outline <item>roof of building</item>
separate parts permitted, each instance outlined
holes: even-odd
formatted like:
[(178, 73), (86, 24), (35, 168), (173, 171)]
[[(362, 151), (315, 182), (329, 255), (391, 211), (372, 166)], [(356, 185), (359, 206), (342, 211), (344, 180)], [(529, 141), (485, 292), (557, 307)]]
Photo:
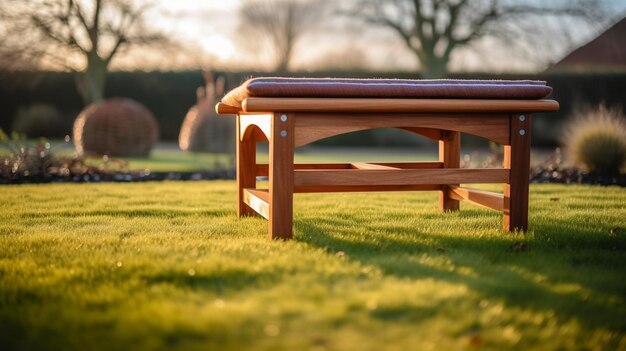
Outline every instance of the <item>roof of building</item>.
[(597, 37), (586, 44), (574, 50), (558, 62), (553, 65), (549, 70), (619, 70), (626, 69), (626, 18), (623, 18)]

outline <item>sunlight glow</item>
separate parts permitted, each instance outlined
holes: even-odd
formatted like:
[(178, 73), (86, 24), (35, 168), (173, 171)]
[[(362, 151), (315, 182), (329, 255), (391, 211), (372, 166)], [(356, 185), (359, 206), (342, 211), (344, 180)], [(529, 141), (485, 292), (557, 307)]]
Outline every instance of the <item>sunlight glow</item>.
[(225, 36), (217, 34), (215, 34), (204, 37), (200, 43), (202, 48), (209, 54), (214, 55), (217, 59), (222, 60), (226, 60), (234, 58), (236, 50), (235, 44), (233, 43), (231, 39)]
[[(122, 50), (113, 60), (110, 68), (114, 70), (159, 70), (204, 69), (208, 67), (227, 69), (272, 69), (275, 53), (260, 43), (264, 42), (263, 35), (253, 29), (249, 32), (241, 31), (238, 12), (241, 0), (155, 0), (133, 0), (139, 3), (148, 2), (154, 4), (143, 13), (148, 27), (155, 28), (175, 44), (175, 48), (155, 46), (149, 47), (138, 46)], [(414, 71), (419, 69), (418, 59), (397, 35), (388, 29), (348, 20), (346, 16), (331, 16), (326, 22), (311, 33), (306, 33), (295, 46), (291, 68), (295, 70), (322, 70), (326, 69), (391, 71), (400, 70)], [(515, 48), (514, 54), (500, 43), (488, 37), (454, 51), (449, 63), (451, 71), (529, 72), (540, 71), (572, 49), (597, 35), (597, 30), (588, 25), (572, 26), (571, 41), (541, 46), (541, 40), (528, 43)], [(48, 58), (41, 66), (51, 69), (84, 69), (86, 62), (83, 56), (67, 50), (57, 56), (56, 61)], [(626, 2), (622, 0), (605, 0), (616, 13), (626, 11)], [(102, 36), (103, 52), (108, 52), (113, 44), (110, 37)], [(83, 47), (89, 47), (86, 33), (78, 31), (77, 38)], [(545, 21), (545, 29), (550, 27), (550, 21)], [(249, 39), (246, 45), (241, 37)], [(257, 42), (259, 47), (250, 48)], [(91, 0), (85, 0), (86, 7)], [(0, 34), (3, 33), (0, 22)], [(528, 0), (511, 0), (523, 2)]]

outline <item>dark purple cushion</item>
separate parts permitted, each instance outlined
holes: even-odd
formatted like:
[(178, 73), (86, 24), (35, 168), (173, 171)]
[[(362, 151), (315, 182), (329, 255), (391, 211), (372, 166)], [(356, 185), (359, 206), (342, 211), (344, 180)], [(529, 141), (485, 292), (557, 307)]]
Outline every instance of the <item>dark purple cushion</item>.
[(550, 94), (552, 90), (544, 81), (516, 80), (412, 80), (390, 79), (350, 79), (328, 78), (255, 78), (247, 81), (231, 91), (222, 99), (223, 103), (232, 106), (240, 107), (243, 100), (248, 97), (296, 97), (351, 98), (447, 98), (470, 99), (538, 99), (543, 98)]

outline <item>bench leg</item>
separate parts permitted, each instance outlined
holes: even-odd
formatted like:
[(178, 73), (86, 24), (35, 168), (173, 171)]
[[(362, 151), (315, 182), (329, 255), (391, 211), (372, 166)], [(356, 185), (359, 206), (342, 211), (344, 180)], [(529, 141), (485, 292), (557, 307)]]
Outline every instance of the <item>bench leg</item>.
[(268, 234), (270, 239), (288, 239), (292, 238), (293, 222), (293, 200), (294, 178), (294, 168), (293, 164), (294, 156), (294, 114), (275, 113), (272, 117), (271, 124), (269, 172), (269, 189), (270, 201)]
[(504, 185), (504, 211), (503, 226), (506, 231), (512, 231), (517, 230), (526, 231), (528, 226), (528, 208), (529, 178), (531, 135), (531, 118), (530, 114), (523, 115), (515, 114), (511, 116), (510, 127), (510, 145), (505, 145), (504, 150), (504, 168), (510, 169), (510, 178), (508, 183)]
[(237, 213), (239, 217), (248, 216), (252, 216), (257, 213), (244, 203), (244, 188), (256, 188), (256, 141), (251, 136), (241, 141), (240, 132), (241, 125), (239, 116), (237, 116), (237, 123), (236, 134), (237, 138), (236, 149), (236, 159), (237, 163), (236, 167), (237, 177), (237, 188), (238, 202)]
[[(442, 162), (444, 168), (460, 168), (460, 133), (453, 131), (441, 131), (441, 138), (439, 141), (439, 162)], [(459, 210), (459, 200), (453, 200), (450, 196), (450, 189), (449, 185), (443, 185), (441, 191), (439, 191), (439, 208), (443, 211), (454, 211)]]

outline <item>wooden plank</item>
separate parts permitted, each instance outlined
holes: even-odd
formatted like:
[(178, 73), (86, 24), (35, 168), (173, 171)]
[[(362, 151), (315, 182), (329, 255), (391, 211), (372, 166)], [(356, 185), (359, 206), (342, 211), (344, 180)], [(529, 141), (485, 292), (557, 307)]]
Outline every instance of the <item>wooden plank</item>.
[(404, 169), (434, 169), (443, 167), (443, 163), (436, 161), (424, 161), (420, 162), (369, 162), (369, 164), (373, 164), (395, 168)]
[(266, 219), (269, 219), (269, 194), (267, 190), (244, 189), (243, 195), (243, 199), (246, 204), (257, 213)]
[(460, 200), (467, 201), (474, 204), (491, 209), (499, 211), (503, 211), (504, 202), (504, 198), (503, 194), (500, 194), (476, 189), (450, 186), (450, 191), (449, 193), (450, 197), (456, 200)]
[(241, 111), (242, 113), (241, 108), (235, 107), (218, 102), (215, 107), (215, 110), (217, 114), (235, 115), (240, 113)]
[(294, 186), (314, 186), (321, 185), (344, 186), (366, 186), (387, 185), (394, 186), (415, 185), (438, 184), (438, 185), (468, 183), (505, 183), (509, 181), (509, 169), (473, 169), (443, 168), (441, 169), (415, 169), (381, 170), (294, 170)]
[[(303, 163), (299, 164), (293, 164), (294, 169), (350, 169), (352, 164), (348, 163), (322, 163), (318, 164), (314, 163)], [(269, 176), (269, 164), (257, 164), (256, 169), (256, 176)]]
[(403, 191), (434, 191), (441, 190), (441, 185), (423, 184), (425, 185), (382, 185), (350, 186), (351, 185), (343, 186), (330, 186), (326, 185), (304, 186), (294, 186), (294, 193), (321, 193), (344, 192), (380, 192)]
[[(237, 169), (236, 169), (238, 205), (237, 206), (237, 213), (239, 217), (246, 216), (251, 216), (255, 214), (255, 211), (245, 204), (244, 197), (244, 188), (256, 188), (256, 143), (251, 136), (243, 139), (238, 139), (236, 145), (236, 155)], [(240, 135), (242, 125), (240, 117), (238, 116), (236, 125), (237, 135)]]
[(268, 204), (269, 204), (270, 200), (269, 191), (268, 189), (245, 189), (245, 191), (252, 195), (256, 197), (260, 200)]
[(504, 186), (504, 191), (503, 226), (505, 230), (510, 231), (519, 230), (523, 231), (527, 230), (528, 224), (528, 203), (530, 156), (531, 134), (531, 115), (512, 114), (510, 121), (510, 144), (504, 146), (504, 167), (510, 169), (510, 179)]
[(456, 114), (452, 113), (378, 113), (374, 114), (364, 113), (298, 113), (296, 120), (296, 147), (332, 136), (356, 131), (380, 128), (423, 128), (439, 130), (448, 130), (471, 134), (482, 137), (500, 144), (509, 144), (509, 114), (499, 113)]
[(242, 109), (246, 112), (263, 112), (280, 111), (303, 112), (447, 112), (460, 112), (464, 113), (473, 112), (505, 112), (509, 113), (528, 112), (547, 112), (558, 111), (559, 107), (558, 102), (551, 100), (519, 100), (497, 99), (393, 99), (383, 98), (379, 99), (365, 98), (283, 98), (249, 97), (242, 102)]
[(269, 181), (270, 211), (269, 216), (268, 234), (271, 239), (292, 239), (293, 205), (294, 173), (293, 167), (294, 151), (294, 114), (275, 113), (272, 117), (271, 122)]
[(294, 186), (294, 193), (323, 193), (346, 192), (385, 192), (408, 191), (436, 191), (441, 189), (441, 185), (425, 184), (427, 185), (420, 185), (390, 186), (386, 185), (364, 186), (326, 186), (322, 185), (312, 186)]
[[(425, 169), (442, 168), (442, 162), (375, 162), (367, 164), (374, 165), (378, 165), (390, 168), (411, 169)], [(300, 163), (293, 165), (295, 170), (332, 169), (353, 169), (352, 163)], [(256, 176), (269, 176), (269, 164), (256, 164)]]
[[(460, 168), (460, 133), (455, 131), (442, 131), (441, 136), (441, 140), (439, 140), (439, 161), (443, 164), (443, 168)], [(441, 211), (456, 211), (460, 209), (459, 201), (450, 197), (450, 186), (457, 186), (460, 184), (453, 184), (451, 185), (444, 185), (439, 193), (439, 207)]]
[(368, 170), (376, 170), (393, 169), (397, 169), (399, 168), (387, 166), (386, 165), (370, 163), (362, 162), (352, 162), (351, 165), (353, 169)]

